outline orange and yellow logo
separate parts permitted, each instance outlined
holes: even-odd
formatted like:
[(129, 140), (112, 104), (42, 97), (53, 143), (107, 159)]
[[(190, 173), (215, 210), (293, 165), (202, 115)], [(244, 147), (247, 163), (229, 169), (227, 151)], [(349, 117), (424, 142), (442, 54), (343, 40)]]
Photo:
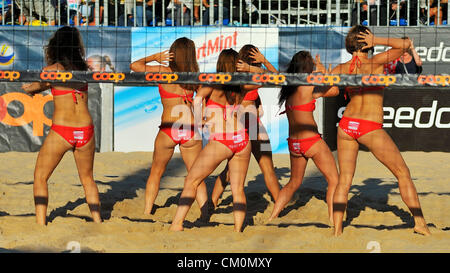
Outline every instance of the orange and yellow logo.
[[(47, 95), (37, 94), (32, 97), (24, 93), (14, 92), (6, 93), (0, 96), (0, 122), (4, 124), (17, 127), (26, 125), (32, 122), (33, 126), (33, 136), (43, 136), (44, 132), (44, 124), (50, 126), (52, 125), (52, 121), (45, 115), (44, 111), (44, 107), (46, 103), (53, 100), (53, 97), (51, 95)], [(9, 114), (7, 110), (8, 104), (14, 101), (19, 101), (23, 106), (23, 115), (16, 117), (14, 117)]]
[(336, 84), (340, 82), (340, 77), (336, 75), (316, 75), (312, 74), (307, 76), (307, 82), (312, 84), (314, 83), (319, 84), (323, 84), (332, 85)]
[(277, 84), (284, 83), (286, 78), (285, 77), (284, 75), (278, 75), (260, 74), (256, 74), (252, 76), (252, 80), (255, 82), (262, 83), (270, 83)]

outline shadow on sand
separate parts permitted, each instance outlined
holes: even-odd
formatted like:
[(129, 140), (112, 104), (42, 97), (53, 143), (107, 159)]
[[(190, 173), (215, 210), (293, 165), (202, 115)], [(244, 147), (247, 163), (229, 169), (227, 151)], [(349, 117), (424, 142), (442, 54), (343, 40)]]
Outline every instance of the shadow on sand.
[[(389, 182), (376, 178), (363, 180), (362, 185), (353, 185), (350, 190), (353, 195), (348, 202), (347, 216), (344, 222), (344, 227), (351, 225), (358, 228), (370, 228), (378, 230), (412, 228), (414, 224), (413, 218), (410, 212), (396, 206), (388, 204), (389, 195), (399, 195), (392, 190), (398, 189), (398, 182)], [(106, 192), (100, 194), (102, 220), (109, 220), (114, 206), (119, 202), (137, 197), (137, 191), (145, 188), (150, 169), (146, 168), (137, 171), (119, 180), (108, 182), (96, 181), (96, 183), (110, 187)], [(301, 186), (295, 194), (297, 199), (285, 208), (280, 214), (281, 218), (293, 210), (297, 210), (306, 205), (313, 197), (326, 203), (327, 182), (320, 173), (316, 172), (305, 178)], [(265, 213), (270, 203), (263, 195), (268, 194), (262, 174), (258, 174), (254, 180), (250, 180), (245, 188), (247, 200), (247, 213), (244, 227), (255, 225), (254, 218), (258, 213)], [(352, 225), (352, 221), (358, 217), (367, 207), (380, 212), (390, 212), (401, 219), (402, 224), (389, 226), (381, 224), (377, 225)], [(51, 211), (48, 218), (49, 223), (57, 217), (74, 217), (89, 221), (93, 221), (90, 217), (69, 214), (70, 212), (86, 202), (84, 196), (74, 201), (68, 202), (63, 206)], [(165, 175), (176, 176), (184, 176), (186, 172), (181, 157), (174, 157), (170, 161)], [(225, 199), (219, 200), (218, 208), (213, 212), (214, 214), (233, 213), (232, 195), (228, 195)], [(161, 189), (169, 189), (179, 191), (176, 195), (169, 197), (162, 207), (155, 205), (152, 213), (159, 208), (168, 207), (178, 202), (183, 186), (177, 187), (161, 185)], [(312, 223), (282, 223), (275, 225), (280, 227), (297, 226), (301, 227), (308, 226), (315, 226), (321, 228), (328, 228), (328, 224), (311, 222)], [(205, 226), (215, 226), (225, 223), (198, 221), (192, 222), (186, 221), (185, 228)], [(288, 167), (274, 169), (278, 179), (289, 178), (290, 172)], [(210, 197), (217, 176), (210, 176), (205, 180)], [(149, 219), (134, 219), (124, 215), (122, 219), (134, 222), (156, 222)], [(448, 192), (441, 193), (428, 192), (419, 194), (420, 196), (432, 194), (441, 195), (450, 195)], [(0, 216), (10, 216), (7, 212), (0, 211)], [(110, 178), (120, 177), (115, 175), (104, 176)], [(446, 227), (441, 230), (449, 231), (450, 227)], [(29, 216), (35, 214), (27, 214), (18, 216)], [(30, 184), (27, 182), (17, 182), (19, 183)], [(429, 226), (435, 226), (431, 222)], [(231, 190), (227, 187), (226, 191)]]

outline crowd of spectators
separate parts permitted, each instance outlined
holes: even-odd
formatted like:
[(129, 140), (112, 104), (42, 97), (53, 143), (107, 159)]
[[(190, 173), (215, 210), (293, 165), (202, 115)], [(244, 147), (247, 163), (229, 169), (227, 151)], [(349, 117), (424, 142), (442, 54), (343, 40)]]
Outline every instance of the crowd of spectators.
[[(210, 25), (209, 17), (212, 10), (215, 24), (218, 22), (219, 16), (218, 0), (136, 0), (136, 5), (134, 0), (17, 0), (0, 0), (0, 24), (29, 25), (64, 25), (68, 23), (71, 25), (104, 25), (106, 24), (114, 26), (152, 26), (156, 25), (164, 20), (167, 25), (190, 25), (192, 22), (195, 25)], [(239, 7), (239, 0), (223, 0), (223, 23), (227, 24), (231, 22), (230, 17), (230, 1), (233, 1), (233, 6)], [(234, 15), (239, 15), (239, 10), (233, 9)], [(244, 20), (249, 16), (244, 14)], [(96, 6), (98, 6), (98, 11), (96, 12)], [(106, 11), (107, 13), (107, 23), (106, 20)]]
[[(64, 25), (68, 23), (72, 25), (91, 25), (144, 26), (152, 26), (161, 24), (164, 19), (166, 25), (210, 25), (209, 17), (211, 10), (214, 14), (213, 23), (217, 22), (219, 18), (218, 0), (136, 0), (136, 4), (133, 0), (5, 0), (0, 0), (0, 24), (39, 25)], [(378, 25), (438, 25), (447, 24), (448, 16), (448, 0), (411, 0), (407, 1), (397, 0), (356, 0), (354, 3), (349, 24)], [(240, 23), (248, 23), (249, 15), (249, 10), (248, 6), (252, 7), (252, 0), (223, 0), (223, 23), (228, 24), (234, 22), (230, 16), (230, 5), (233, 5), (233, 17), (239, 16), (244, 22)], [(256, 14), (252, 14), (252, 18), (257, 18)], [(95, 12), (96, 5), (100, 8)], [(107, 11), (107, 23), (105, 15)], [(241, 13), (239, 8), (243, 8)]]
[(360, 0), (359, 7), (359, 18), (358, 15), (358, 3), (355, 4), (352, 11), (352, 20), (351, 25), (361, 24), (368, 25), (379, 25), (383, 26), (390, 25), (398, 25), (402, 26), (411, 25), (440, 25), (447, 24), (448, 16), (448, 0), (425, 0), (411, 0), (407, 1), (403, 0), (370, 0), (366, 1)]

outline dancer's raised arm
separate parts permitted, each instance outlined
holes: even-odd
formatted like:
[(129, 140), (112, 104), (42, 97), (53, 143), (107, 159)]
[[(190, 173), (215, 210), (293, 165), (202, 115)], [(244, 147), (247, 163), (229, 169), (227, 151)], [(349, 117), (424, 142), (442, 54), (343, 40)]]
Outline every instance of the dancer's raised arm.
[(412, 45), (410, 39), (406, 39), (387, 37), (382, 37), (376, 36), (368, 30), (364, 32), (360, 32), (356, 37), (358, 38), (358, 42), (366, 43), (367, 44), (360, 49), (363, 50), (368, 49), (378, 45), (382, 45), (391, 47), (392, 48), (384, 52), (378, 54), (373, 57), (373, 62), (379, 64), (383, 64), (388, 63), (397, 59)]
[(265, 57), (259, 50), (259, 49), (255, 47), (256, 48), (251, 49), (250, 53), (250, 57), (251, 57), (255, 60), (254, 63), (260, 63), (266, 67), (268, 72), (277, 73), (278, 73), (278, 71)]
[[(164, 51), (160, 52), (154, 54), (140, 59), (130, 64), (130, 68), (132, 71), (139, 72), (171, 72), (171, 69), (167, 66), (169, 62), (173, 57), (173, 53), (170, 53), (168, 49)], [(156, 62), (160, 64), (158, 65), (147, 65), (147, 64), (152, 62)]]
[[(51, 88), (51, 83), (47, 82), (33, 82), (31, 83), (26, 83), (21, 86), (23, 90), (31, 95), (42, 92)], [(57, 63), (43, 68), (42, 70), (45, 71), (64, 71), (64, 67)]]

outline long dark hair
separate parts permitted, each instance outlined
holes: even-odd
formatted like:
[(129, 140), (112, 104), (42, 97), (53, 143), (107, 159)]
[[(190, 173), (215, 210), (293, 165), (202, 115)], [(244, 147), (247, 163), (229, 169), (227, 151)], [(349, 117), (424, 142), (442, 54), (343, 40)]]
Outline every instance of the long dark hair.
[[(299, 51), (294, 55), (289, 63), (286, 73), (312, 73), (314, 69), (314, 62), (310, 52), (306, 51)], [(279, 94), (279, 106), (281, 107), (284, 102), (296, 91), (297, 86), (283, 86)]]
[[(227, 72), (231, 73), (236, 72), (236, 66), (238, 59), (238, 54), (235, 50), (231, 49), (224, 49), (220, 54), (216, 66), (216, 72)], [(234, 104), (238, 101), (236, 95), (241, 93), (240, 86), (236, 85), (220, 85), (218, 88), (222, 89), (225, 93), (226, 99), (229, 104)]]
[(85, 60), (85, 51), (82, 39), (80, 33), (75, 27), (65, 26), (57, 30), (54, 34), (50, 39), (48, 44), (45, 48), (45, 55), (46, 61), (48, 65), (52, 65), (56, 63), (60, 63), (66, 70), (77, 70), (84, 71), (88, 70), (88, 66)]
[[(173, 72), (199, 72), (199, 67), (197, 62), (195, 45), (193, 41), (185, 37), (176, 39), (171, 46), (169, 51), (174, 54), (174, 58), (169, 62), (169, 66)], [(199, 85), (186, 84), (180, 84), (181, 87), (188, 90), (197, 90)]]

